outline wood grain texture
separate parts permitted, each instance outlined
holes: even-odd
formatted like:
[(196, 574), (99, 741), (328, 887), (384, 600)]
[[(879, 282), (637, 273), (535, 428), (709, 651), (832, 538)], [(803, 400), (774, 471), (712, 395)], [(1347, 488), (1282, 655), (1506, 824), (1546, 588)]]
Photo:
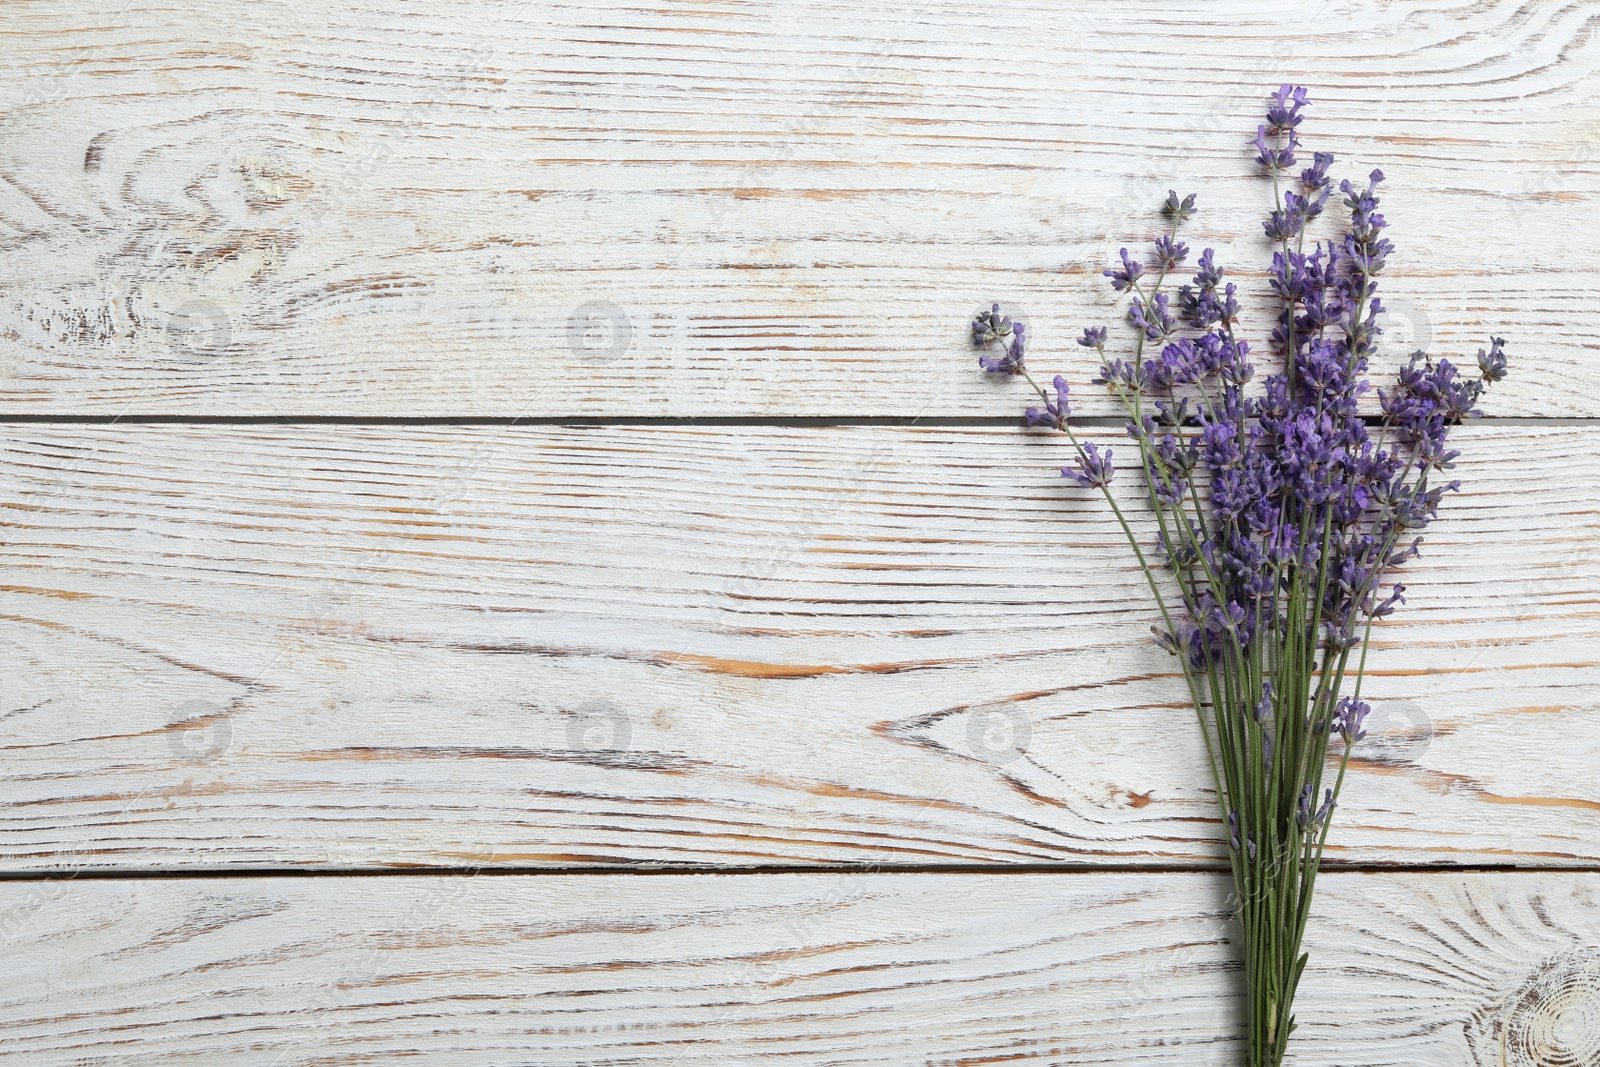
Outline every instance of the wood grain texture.
[[(1055, 442), (1005, 429), (32, 424), (5, 427), (0, 465), (0, 641), (4, 641), (0, 863), (7, 869), (191, 869), (270, 865), (682, 865), (1031, 863), (1214, 864), (1220, 855), (1199, 735), (1171, 661), (1149, 644), (1147, 595), (1103, 503), (1062, 485)], [(1410, 604), (1375, 634), (1368, 694), (1377, 708), (1332, 837), (1340, 862), (1583, 865), (1600, 860), (1597, 498), (1600, 464), (1582, 427), (1473, 427), (1461, 431), (1463, 481), (1408, 579)]]
[[(1049, 1064), (1210, 1067), (1235, 1064), (1240, 978), (1232, 963), (1222, 875), (783, 875), (422, 877), (45, 882), (0, 884), (9, 964), (0, 980), (0, 1045), (9, 1060), (42, 1066), (237, 1064), (328, 1067), (403, 1062), (436, 1065), (746, 1064), (767, 1061), (808, 1065)], [(1311, 963), (1302, 988), (1294, 1064), (1352, 1067), (1582, 1067), (1600, 1053), (1600, 875), (1536, 874), (1345, 875), (1324, 877), (1311, 926)]]
[(1139, 0), (1115, 6), (1055, 2), (781, 3), (326, 3), (211, 0), (182, 7), (135, 1), (8, 3), (0, 97), (0, 411), (46, 413), (454, 415), (997, 414), (1013, 410), (979, 379), (963, 338), (962, 317), (993, 299), (1013, 302), (1032, 322), (1039, 362), (1089, 377), (1069, 339), (1113, 314), (1097, 272), (1119, 245), (1154, 236), (1156, 203), (1173, 184), (1198, 189), (1204, 206), (1190, 243), (1218, 245), (1253, 297), (1262, 294), (1260, 214), (1268, 194), (1244, 147), (1269, 88), (1291, 76), (1316, 89), (1309, 140), (1340, 155), (1343, 176), (1388, 171), (1386, 211), (1398, 246), (1385, 287), (1394, 308), (1384, 364), (1417, 346), (1470, 355), (1492, 331), (1509, 336), (1517, 371), (1491, 405), (1498, 415), (1600, 415), (1594, 322), (1600, 321), (1600, 49), (1589, 4), (1443, 0), (1386, 3)]

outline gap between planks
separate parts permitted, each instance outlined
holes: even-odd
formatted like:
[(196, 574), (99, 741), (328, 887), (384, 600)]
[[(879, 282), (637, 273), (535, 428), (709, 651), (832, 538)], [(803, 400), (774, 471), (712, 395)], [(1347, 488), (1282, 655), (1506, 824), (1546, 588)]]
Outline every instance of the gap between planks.
[[(106, 415), (11, 414), (0, 412), (0, 425), (245, 425), (458, 426), (549, 426), (562, 427), (595, 426), (807, 428), (852, 427), (985, 428), (1026, 427), (1021, 415), (966, 416), (707, 416), (591, 416), (576, 414), (529, 417), (452, 415), (424, 416), (284, 415), (223, 415), (209, 416), (152, 414)], [(1470, 424), (1501, 427), (1584, 427), (1600, 425), (1600, 417), (1485, 416)], [(1071, 416), (1069, 425), (1082, 428), (1120, 428), (1127, 422), (1123, 416)], [(1364, 421), (1370, 426), (1381, 425), (1381, 417), (1368, 415)]]
[[(707, 875), (754, 876), (783, 875), (811, 876), (820, 875), (948, 875), (952, 876), (1029, 875), (1085, 876), (1135, 874), (1201, 876), (1228, 875), (1230, 869), (1222, 865), (1198, 866), (1123, 864), (1050, 864), (840, 865), (721, 867), (702, 865), (675, 867), (625, 868), (600, 866), (550, 867), (513, 866), (377, 867), (300, 868), (288, 866), (222, 868), (189, 870), (180, 868), (107, 868), (68, 873), (44, 871), (0, 872), (0, 883), (21, 883), (71, 881), (220, 880), (258, 878), (520, 877), (613, 876), (676, 877)], [(1549, 873), (1576, 875), (1600, 874), (1600, 865), (1592, 864), (1554, 869), (1521, 864), (1392, 864), (1323, 862), (1322, 874), (1435, 875), (1444, 876)]]

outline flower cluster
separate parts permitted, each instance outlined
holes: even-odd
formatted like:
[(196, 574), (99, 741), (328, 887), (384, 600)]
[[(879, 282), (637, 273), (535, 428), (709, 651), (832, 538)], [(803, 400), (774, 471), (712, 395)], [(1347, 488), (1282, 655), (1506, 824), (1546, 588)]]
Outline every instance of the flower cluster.
[[(1189, 258), (1177, 230), (1196, 211), (1194, 195), (1170, 194), (1164, 206), (1172, 230), (1155, 239), (1148, 260), (1121, 249), (1120, 263), (1102, 272), (1128, 301), (1129, 350), (1108, 358), (1106, 327), (1090, 327), (1078, 341), (1101, 360), (1092, 382), (1106, 387), (1127, 412), (1126, 434), (1138, 445), (1142, 501), (1157, 521), (1156, 563), (1148, 560), (1113, 493), (1110, 451), (1079, 442), (1069, 418), (1067, 382), (1057, 376), (1053, 396), (1038, 388), (1022, 361), (1022, 325), (987, 312), (972, 324), (985, 371), (1027, 377), (1046, 405), (1028, 411), (1028, 423), (1065, 431), (1078, 458), (1062, 472), (1077, 485), (1103, 491), (1141, 563), (1165, 625), (1156, 629), (1157, 644), (1178, 656), (1207, 737), (1247, 929), (1268, 947), (1247, 957), (1251, 989), (1271, 991), (1251, 1001), (1251, 1063), (1278, 1063), (1289, 1028), (1301, 926), (1277, 927), (1286, 913), (1252, 913), (1262, 899), (1308, 899), (1352, 746), (1364, 737), (1369, 706), (1359, 698), (1372, 624), (1404, 603), (1404, 587), (1389, 576), (1414, 555), (1445, 494), (1456, 489), (1451, 429), (1477, 414), (1484, 388), (1505, 378), (1507, 362), (1501, 337), (1479, 352), (1475, 376), (1419, 351), (1375, 397), (1381, 417), (1369, 423), (1368, 363), (1381, 332), (1379, 278), (1394, 250), (1380, 206), (1381, 170), (1362, 183), (1340, 182), (1343, 210), (1338, 232), (1308, 244), (1308, 232), (1328, 213), (1334, 156), (1320, 151), (1295, 175), (1307, 90), (1285, 85), (1273, 95), (1255, 138), (1256, 161), (1271, 177), (1275, 201), (1262, 227), (1272, 251), (1268, 279), (1277, 310), (1268, 345), (1282, 368), (1257, 379), (1250, 343), (1238, 335), (1239, 294), (1209, 247), (1200, 253), (1189, 279), (1171, 292), (1166, 282)], [(1344, 743), (1335, 785), (1322, 785), (1327, 745), (1335, 735)]]
[[(1327, 648), (1350, 649), (1362, 625), (1393, 610), (1400, 596), (1377, 597), (1383, 574), (1416, 553), (1421, 531), (1436, 517), (1441, 497), (1460, 483), (1437, 480), (1458, 454), (1446, 446), (1451, 427), (1475, 415), (1483, 389), (1507, 373), (1502, 338), (1479, 354), (1479, 376), (1464, 378), (1452, 363), (1417, 353), (1400, 369), (1393, 389), (1377, 391), (1384, 422), (1375, 437), (1360, 409), (1382, 309), (1376, 282), (1392, 250), (1376, 191), (1384, 175), (1374, 170), (1364, 188), (1341, 182), (1348, 221), (1342, 236), (1304, 251), (1302, 234), (1329, 199), (1331, 155), (1319, 152), (1299, 177), (1300, 194), (1285, 190), (1264, 227), (1274, 244), (1269, 284), (1281, 303), (1272, 340), (1284, 356), (1284, 370), (1265, 377), (1253, 396), (1244, 390), (1255, 376), (1248, 341), (1235, 337), (1239, 292), (1206, 248), (1189, 283), (1178, 286), (1176, 306), (1160, 286), (1190, 252), (1172, 233), (1155, 239), (1151, 267), (1123, 248), (1120, 266), (1103, 271), (1115, 291), (1130, 293), (1127, 321), (1135, 333), (1132, 358), (1104, 358), (1108, 329), (1089, 327), (1078, 342), (1103, 356), (1093, 383), (1107, 386), (1135, 417), (1126, 432), (1141, 445), (1147, 485), (1164, 518), (1160, 544), (1176, 570), (1204, 561), (1199, 585), (1174, 636), (1195, 670), (1250, 653), (1257, 639), (1290, 626), (1280, 597), (1286, 576), (1316, 572), (1318, 597), (1313, 614)], [(1276, 173), (1293, 167), (1307, 90), (1285, 85), (1274, 95), (1256, 139), (1258, 163)], [(993, 374), (1024, 374), (1024, 324), (1001, 315), (997, 304), (972, 322), (983, 368)], [(1059, 375), (1026, 417), (1031, 425), (1066, 428), (1069, 386)], [(1082, 485), (1105, 486), (1112, 478), (1106, 456), (1089, 445), (1066, 474)], [(1165, 206), (1174, 226), (1194, 215), (1196, 197), (1171, 193)], [(1151, 393), (1165, 397), (1149, 404), (1159, 419), (1140, 411)]]
[[(972, 323), (973, 343), (985, 349), (978, 359), (985, 372), (1008, 375), (1016, 374), (1022, 370), (1025, 352), (1025, 324), (1000, 313), (999, 303), (994, 303), (990, 311), (978, 314)], [(998, 353), (987, 351), (998, 343)]]

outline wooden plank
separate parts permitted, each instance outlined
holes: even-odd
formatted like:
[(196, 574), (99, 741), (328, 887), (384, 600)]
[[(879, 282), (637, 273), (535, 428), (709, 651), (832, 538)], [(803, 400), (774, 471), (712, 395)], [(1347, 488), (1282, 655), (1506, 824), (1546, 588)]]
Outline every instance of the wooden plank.
[[(775, 875), (244, 878), (1, 884), (10, 965), (0, 979), (1, 1047), (21, 1063), (70, 1067), (239, 1063), (345, 1065), (386, 1063), (747, 1064), (761, 1057), (804, 1065), (1031, 1063), (1234, 1065), (1240, 996), (1222, 875), (785, 874)], [(1311, 961), (1299, 1000), (1295, 1062), (1363, 1067), (1580, 1067), (1600, 1056), (1600, 875), (1542, 873), (1368, 875), (1349, 873), (1324, 877), (1310, 924)]]
[[(1003, 429), (26, 424), (5, 426), (0, 464), (0, 664), (4, 664), (0, 860), (6, 870), (428, 865), (1216, 864), (1220, 852), (1198, 733), (1171, 661), (1148, 642), (1153, 611), (1104, 503), (1061, 484), (1056, 442)], [(1408, 578), (1410, 604), (1377, 632), (1367, 693), (1378, 709), (1332, 837), (1335, 857), (1353, 863), (1594, 864), (1600, 857), (1597, 718), (1600, 558), (1592, 433), (1575, 427), (1475, 426), (1461, 431), (1464, 482)]]
[(1070, 342), (1082, 326), (1114, 316), (1098, 272), (1118, 246), (1155, 235), (1154, 206), (1173, 184), (1199, 190), (1203, 208), (1190, 243), (1218, 245), (1252, 297), (1262, 296), (1260, 215), (1268, 194), (1245, 148), (1269, 88), (1292, 75), (1316, 89), (1309, 137), (1354, 177), (1379, 164), (1391, 175), (1386, 211), (1398, 247), (1385, 288), (1394, 307), (1385, 365), (1418, 345), (1469, 357), (1492, 331), (1506, 334), (1519, 363), (1492, 406), (1499, 415), (1600, 415), (1595, 329), (1600, 308), (1600, 120), (1594, 108), (1600, 50), (1584, 6), (1426, 1), (1308, 9), (1286, 0), (1144, 1), (1108, 9), (1038, 0), (1015, 3), (634, 5), (619, 3), (252, 4), (239, 0), (170, 4), (10, 3), (4, 30), (11, 73), (0, 88), (0, 412), (447, 415), (993, 415), (1013, 410), (979, 377), (963, 340), (962, 318), (992, 299), (1012, 301), (1033, 323), (1040, 363), (1085, 381), (1091, 369)]

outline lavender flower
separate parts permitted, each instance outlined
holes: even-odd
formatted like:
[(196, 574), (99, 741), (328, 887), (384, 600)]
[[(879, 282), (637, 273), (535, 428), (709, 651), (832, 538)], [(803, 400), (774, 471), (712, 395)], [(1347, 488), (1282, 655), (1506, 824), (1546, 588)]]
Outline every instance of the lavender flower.
[(1112, 279), (1113, 288), (1119, 292), (1132, 288), (1144, 272), (1143, 266), (1137, 261), (1131, 258), (1127, 248), (1121, 248), (1120, 253), (1122, 269), (1109, 268), (1102, 271), (1103, 275)]
[(994, 303), (990, 311), (978, 313), (972, 324), (974, 345), (985, 345), (997, 339), (1004, 333), (1009, 333), (1012, 324), (1010, 318), (1001, 316), (998, 303)]
[(1286, 131), (1298, 126), (1302, 120), (1300, 113), (1308, 101), (1308, 88), (1283, 84), (1273, 97), (1267, 111), (1267, 120), (1269, 128), (1274, 132)]
[(1364, 723), (1370, 711), (1370, 706), (1365, 702), (1349, 697), (1344, 697), (1339, 700), (1334, 713), (1334, 728), (1343, 738), (1348, 746), (1365, 737)]
[(1092, 384), (1102, 384), (1116, 386), (1137, 391), (1145, 384), (1148, 373), (1147, 369), (1121, 359), (1112, 359), (1105, 362), (1092, 380)]
[[(979, 313), (972, 322), (973, 344), (987, 350), (979, 353), (979, 364), (985, 372), (1002, 375), (1014, 375), (1022, 371), (1024, 362), (1025, 324), (1002, 315), (997, 302), (988, 312)], [(1001, 346), (998, 357), (990, 350), (997, 341)]]
[(1270, 681), (1264, 681), (1262, 699), (1256, 704), (1254, 711), (1255, 717), (1258, 723), (1265, 723), (1271, 719), (1273, 710), (1273, 689)]
[(1303, 215), (1295, 210), (1294, 194), (1290, 193), (1285, 195), (1288, 208), (1274, 210), (1262, 225), (1268, 238), (1275, 241), (1286, 241), (1294, 238), (1302, 231), (1305, 219)]
[(1191, 193), (1180, 198), (1175, 190), (1169, 190), (1168, 196), (1163, 205), (1163, 213), (1179, 222), (1188, 220), (1195, 212), (1196, 195)]
[(1317, 152), (1313, 154), (1313, 165), (1301, 172), (1301, 185), (1308, 194), (1325, 191), (1329, 185), (1328, 171), (1334, 161), (1334, 157), (1331, 153)]
[(1269, 170), (1283, 170), (1292, 168), (1297, 160), (1294, 154), (1298, 141), (1293, 130), (1289, 130), (1286, 143), (1280, 147), (1275, 136), (1271, 145), (1266, 142), (1273, 133), (1266, 124), (1259, 127), (1253, 143), (1257, 150), (1256, 162)]
[(1295, 819), (1298, 826), (1303, 830), (1311, 830), (1326, 822), (1334, 805), (1333, 789), (1325, 789), (1323, 803), (1314, 813), (1311, 807), (1315, 789), (1309, 782), (1303, 786), (1296, 810)]
[(1177, 325), (1169, 310), (1169, 297), (1163, 293), (1157, 293), (1151, 299), (1148, 305), (1137, 297), (1131, 301), (1127, 319), (1130, 324), (1143, 330), (1149, 340), (1157, 341), (1171, 335)]
[(1172, 236), (1164, 235), (1155, 240), (1155, 254), (1158, 262), (1164, 271), (1169, 270), (1183, 261), (1187, 256), (1189, 250), (1187, 246), (1176, 241)]
[(1503, 350), (1504, 340), (1495, 336), (1491, 341), (1491, 347), (1487, 353), (1481, 348), (1478, 353), (1478, 363), (1482, 379), (1486, 383), (1493, 383), (1504, 379), (1507, 372), (1507, 361)]
[[(1256, 162), (1271, 173), (1274, 196), (1261, 231), (1271, 247), (1268, 281), (1277, 314), (1268, 341), (1282, 368), (1257, 379), (1249, 340), (1239, 335), (1239, 295), (1209, 247), (1200, 253), (1192, 279), (1166, 292), (1167, 276), (1188, 257), (1177, 230), (1193, 213), (1195, 197), (1170, 193), (1163, 207), (1172, 229), (1155, 240), (1150, 271), (1125, 248), (1104, 275), (1127, 300), (1128, 351), (1107, 355), (1108, 329), (1088, 328), (1078, 342), (1100, 360), (1095, 377), (1125, 407), (1127, 434), (1139, 451), (1137, 499), (1156, 519), (1155, 552), (1147, 556), (1111, 489), (1111, 452), (1080, 443), (1068, 421), (1067, 382), (1057, 376), (1051, 393), (1032, 384), (1044, 406), (1028, 408), (1028, 422), (1065, 432), (1079, 459), (1061, 473), (1078, 485), (1101, 490), (1134, 548), (1162, 618), (1152, 630), (1158, 647), (1176, 656), (1207, 738), (1247, 939), (1249, 1067), (1280, 1065), (1301, 967), (1299, 914), (1304, 914), (1352, 749), (1365, 738), (1370, 706), (1360, 698), (1367, 639), (1406, 603), (1406, 586), (1392, 575), (1414, 557), (1446, 494), (1456, 490), (1452, 428), (1478, 415), (1483, 392), (1508, 373), (1503, 339), (1494, 336), (1469, 377), (1448, 360), (1416, 353), (1376, 395), (1383, 425), (1369, 428), (1363, 405), (1383, 311), (1379, 282), (1394, 248), (1378, 194), (1385, 175), (1374, 169), (1363, 183), (1342, 180), (1338, 233), (1316, 236), (1328, 222), (1334, 156), (1320, 151), (1292, 178), (1309, 94), (1303, 87), (1284, 85), (1272, 95), (1255, 137)], [(998, 317), (998, 307), (973, 323), (976, 344), (1005, 347), (984, 368), (1023, 376), (1021, 326)], [(1333, 736), (1344, 741), (1333, 786), (1321, 783)]]
[(1390, 596), (1373, 607), (1368, 614), (1374, 618), (1387, 616), (1393, 612), (1396, 606), (1405, 602), (1405, 597), (1402, 595), (1406, 587), (1401, 583), (1396, 582), (1393, 586), (1393, 590)]
[(1061, 428), (1070, 414), (1069, 395), (1070, 390), (1067, 381), (1060, 375), (1056, 375), (1052, 382), (1054, 397), (1045, 396), (1043, 408), (1029, 406), (1025, 413), (1028, 424), (1036, 426), (1046, 426), (1057, 429)]
[(1109, 485), (1113, 477), (1112, 456), (1112, 448), (1107, 448), (1102, 452), (1096, 444), (1090, 443), (1084, 446), (1080, 463), (1075, 467), (1063, 467), (1061, 472), (1063, 476), (1086, 488), (1102, 488)]

